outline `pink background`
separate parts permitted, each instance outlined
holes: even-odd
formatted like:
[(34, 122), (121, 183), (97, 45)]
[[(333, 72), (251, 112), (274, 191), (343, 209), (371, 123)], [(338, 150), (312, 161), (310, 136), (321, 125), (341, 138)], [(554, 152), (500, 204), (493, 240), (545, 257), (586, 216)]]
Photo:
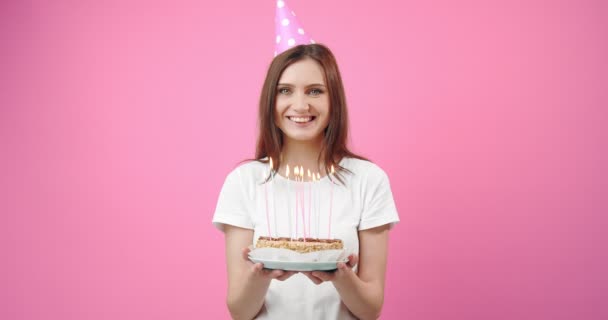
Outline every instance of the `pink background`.
[[(340, 61), (350, 105), (353, 147), (388, 171), (402, 222), (392, 231), (383, 319), (604, 319), (608, 317), (607, 177), (608, 7), (605, 1), (402, 1), (298, 0), (288, 2), (312, 38), (331, 47)], [(226, 281), (222, 234), (212, 227), (211, 220), (222, 181), (239, 160), (253, 155), (258, 93), (274, 47), (274, 1), (3, 1), (0, 5), (1, 74), (0, 107), (0, 249), (0, 319), (200, 319), (228, 318), (225, 302)]]

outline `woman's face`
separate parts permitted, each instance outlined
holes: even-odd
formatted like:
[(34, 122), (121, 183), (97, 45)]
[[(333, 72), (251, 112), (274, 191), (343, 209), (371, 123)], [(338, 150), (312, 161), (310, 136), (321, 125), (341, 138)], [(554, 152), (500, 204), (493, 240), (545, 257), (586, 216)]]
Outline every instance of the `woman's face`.
[(329, 114), (330, 104), (324, 77), (324, 71), (320, 64), (314, 60), (307, 58), (289, 65), (283, 72), (279, 80), (277, 87), (275, 113), (275, 123), (283, 132), (285, 140), (308, 141), (322, 140), (324, 131), (329, 122)]

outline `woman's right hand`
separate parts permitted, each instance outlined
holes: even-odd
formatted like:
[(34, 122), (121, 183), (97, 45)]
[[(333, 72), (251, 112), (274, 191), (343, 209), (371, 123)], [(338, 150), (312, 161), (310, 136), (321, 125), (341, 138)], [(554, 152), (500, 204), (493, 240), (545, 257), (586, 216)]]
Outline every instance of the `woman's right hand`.
[(244, 248), (242, 251), (242, 257), (246, 262), (248, 266), (248, 276), (256, 279), (264, 279), (269, 281), (273, 279), (277, 280), (282, 281), (286, 280), (298, 272), (294, 271), (276, 270), (268, 269), (264, 269), (263, 263), (254, 263), (250, 260), (248, 255), (251, 250), (248, 248)]
[(253, 319), (260, 311), (264, 305), (266, 295), (271, 282), (275, 279), (282, 281), (287, 279), (296, 273), (282, 270), (268, 270), (263, 268), (263, 264), (250, 261), (248, 255), (251, 249), (245, 248), (252, 244), (254, 236), (254, 230), (229, 225), (225, 225), (226, 252), (228, 281), (227, 306), (233, 319)]

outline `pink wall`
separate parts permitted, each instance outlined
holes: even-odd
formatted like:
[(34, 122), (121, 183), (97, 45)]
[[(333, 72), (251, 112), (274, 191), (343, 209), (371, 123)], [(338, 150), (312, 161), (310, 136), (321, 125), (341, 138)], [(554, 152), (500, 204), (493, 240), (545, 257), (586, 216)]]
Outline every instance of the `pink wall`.
[[(402, 222), (392, 233), (383, 319), (608, 319), (607, 195), (607, 142), (608, 7), (604, 1), (355, 1), (291, 0), (290, 5), (314, 40), (328, 44), (338, 57), (344, 75), (350, 107), (354, 149), (372, 158), (389, 173)], [(5, 1), (0, 5), (1, 75), (0, 106), (0, 249), (0, 319), (219, 319), (229, 317), (223, 303), (226, 286), (222, 236), (210, 223), (224, 175), (240, 160), (253, 154), (257, 95), (273, 49), (274, 1)]]

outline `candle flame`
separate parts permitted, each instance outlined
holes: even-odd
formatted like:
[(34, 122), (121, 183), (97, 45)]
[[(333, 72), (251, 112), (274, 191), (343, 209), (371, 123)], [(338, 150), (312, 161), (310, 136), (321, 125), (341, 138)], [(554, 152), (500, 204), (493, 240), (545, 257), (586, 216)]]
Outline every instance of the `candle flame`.
[(304, 171), (302, 166), (300, 166), (300, 176), (303, 180), (304, 175)]
[(271, 157), (269, 158), (270, 160), (269, 159), (270, 165), (271, 172), (273, 169), (273, 161)]
[(317, 171), (317, 180), (318, 180), (322, 179), (320, 177), (320, 175)]
[(290, 168), (288, 164), (286, 166), (286, 176), (289, 180), (290, 171)]
[(309, 180), (311, 177), (311, 173), (309, 169), (307, 169), (307, 173)]
[(334, 174), (335, 172), (333, 164), (331, 167), (331, 174)]
[(299, 170), (298, 166), (295, 166), (294, 173), (296, 176), (299, 176)]

